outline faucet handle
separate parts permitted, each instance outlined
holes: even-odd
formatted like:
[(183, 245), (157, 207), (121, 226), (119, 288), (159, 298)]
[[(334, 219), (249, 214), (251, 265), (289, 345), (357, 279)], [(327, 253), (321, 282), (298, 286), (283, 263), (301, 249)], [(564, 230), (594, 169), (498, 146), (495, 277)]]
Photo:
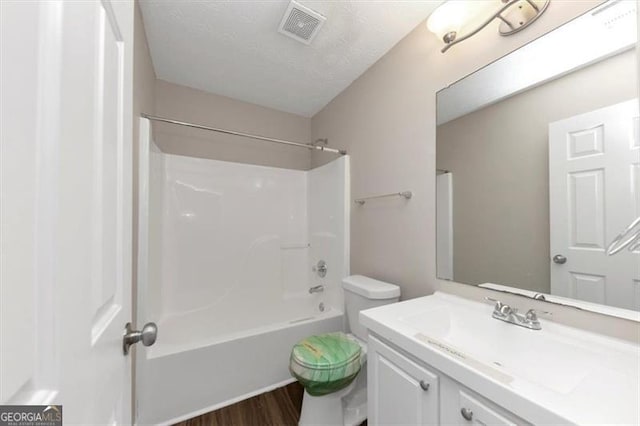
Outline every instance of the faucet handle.
[(518, 309), (512, 308), (508, 305), (504, 304), (502, 304), (501, 309), (500, 307), (499, 311), (501, 315), (506, 317), (512, 314), (516, 314)]
[(493, 315), (496, 316), (497, 315), (501, 317), (507, 317), (513, 314), (517, 313), (517, 309), (512, 308), (508, 305), (496, 299), (489, 297), (485, 297), (486, 300), (490, 301), (495, 303), (494, 311)]
[(541, 314), (551, 316), (552, 314), (551, 312), (535, 309), (530, 309), (526, 312), (525, 316), (527, 320), (533, 321), (537, 321), (538, 319), (538, 315)]
[(500, 310), (503, 306), (504, 304), (500, 301), (494, 298), (487, 296), (486, 295), (485, 300), (495, 303), (495, 310)]

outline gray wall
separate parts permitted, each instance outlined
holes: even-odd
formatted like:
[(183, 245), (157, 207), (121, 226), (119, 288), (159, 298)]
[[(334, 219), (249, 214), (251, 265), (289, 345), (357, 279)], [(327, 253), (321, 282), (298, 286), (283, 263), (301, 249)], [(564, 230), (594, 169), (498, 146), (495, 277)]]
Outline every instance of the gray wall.
[(453, 171), (454, 281), (475, 284), (492, 282), (546, 293), (550, 292), (548, 146), (548, 123), (637, 97), (635, 72), (636, 51), (626, 52), (437, 127), (436, 163), (438, 168)]
[[(160, 116), (174, 119), (298, 142), (310, 143), (310, 118), (304, 117), (267, 108), (198, 90), (156, 79), (155, 86), (155, 113)], [(310, 168), (311, 154), (307, 149), (262, 142), (236, 136), (227, 135), (162, 123), (155, 123), (154, 128), (154, 139), (160, 149), (168, 153), (270, 166), (306, 170)]]

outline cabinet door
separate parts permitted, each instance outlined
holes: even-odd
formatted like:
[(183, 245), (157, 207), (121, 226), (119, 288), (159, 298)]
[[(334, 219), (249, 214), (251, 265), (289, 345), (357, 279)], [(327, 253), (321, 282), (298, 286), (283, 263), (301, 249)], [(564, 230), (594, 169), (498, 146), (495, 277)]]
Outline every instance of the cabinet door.
[(373, 425), (435, 425), (439, 424), (438, 376), (415, 363), (383, 343), (374, 337), (369, 336), (368, 371), (368, 424)]

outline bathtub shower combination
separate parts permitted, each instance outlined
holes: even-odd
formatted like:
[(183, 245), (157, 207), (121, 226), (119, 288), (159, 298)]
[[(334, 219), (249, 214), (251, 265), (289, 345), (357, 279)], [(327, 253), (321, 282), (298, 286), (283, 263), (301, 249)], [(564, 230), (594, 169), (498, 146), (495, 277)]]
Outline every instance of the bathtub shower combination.
[[(156, 321), (159, 330), (156, 345), (137, 352), (138, 420), (139, 424), (165, 424), (197, 415), (294, 381), (287, 369), (291, 347), (299, 340), (312, 334), (344, 330), (342, 281), (348, 274), (348, 199), (349, 160), (347, 155), (321, 167), (306, 171), (284, 169), (164, 154), (154, 145), (149, 120), (141, 119), (138, 287), (138, 322)], [(326, 262), (326, 275), (318, 268), (319, 261)]]

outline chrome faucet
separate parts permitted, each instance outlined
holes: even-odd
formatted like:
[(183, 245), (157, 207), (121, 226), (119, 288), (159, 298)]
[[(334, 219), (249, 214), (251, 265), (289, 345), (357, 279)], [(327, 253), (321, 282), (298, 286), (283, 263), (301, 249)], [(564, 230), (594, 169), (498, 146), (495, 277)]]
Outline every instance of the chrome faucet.
[(309, 292), (310, 294), (323, 292), (324, 290), (324, 286), (322, 285), (319, 285), (309, 288)]
[(551, 313), (549, 312), (532, 309), (530, 309), (524, 314), (519, 313), (518, 310), (507, 305), (496, 299), (486, 297), (486, 300), (496, 303), (492, 315), (493, 318), (533, 330), (541, 330), (541, 325), (538, 318), (538, 314), (544, 314), (551, 315)]

